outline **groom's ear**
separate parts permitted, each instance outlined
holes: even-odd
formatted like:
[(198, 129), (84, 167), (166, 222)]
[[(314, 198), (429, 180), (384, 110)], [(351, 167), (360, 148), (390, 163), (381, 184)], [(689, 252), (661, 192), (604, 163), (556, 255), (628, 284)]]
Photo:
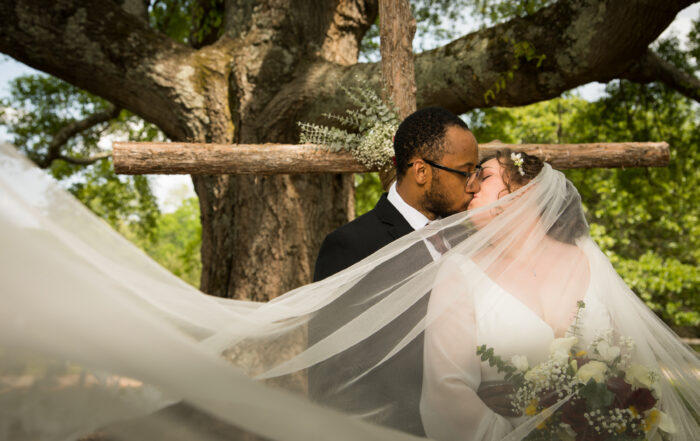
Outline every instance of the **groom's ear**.
[(413, 161), (413, 163), (408, 172), (412, 174), (416, 183), (421, 186), (426, 184), (430, 179), (430, 169), (425, 162), (421, 159), (417, 159)]

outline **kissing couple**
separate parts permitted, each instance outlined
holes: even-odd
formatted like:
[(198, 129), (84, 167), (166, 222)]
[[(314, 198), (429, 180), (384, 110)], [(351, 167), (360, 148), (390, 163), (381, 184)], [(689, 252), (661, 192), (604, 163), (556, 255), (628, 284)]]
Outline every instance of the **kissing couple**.
[[(97, 429), (116, 439), (156, 438), (166, 433), (168, 439), (385, 440), (535, 440), (692, 439), (700, 430), (696, 412), (700, 405), (700, 360), (625, 284), (590, 237), (579, 194), (563, 174), (534, 156), (504, 150), (479, 161), (477, 142), (463, 121), (444, 109), (430, 108), (416, 112), (401, 123), (394, 140), (397, 180), (373, 210), (328, 235), (320, 250), (314, 282), (266, 303), (213, 298), (185, 285), (128, 243), (14, 152), (0, 150), (0, 237), (1, 253), (0, 372), (0, 439), (73, 439)], [(213, 424), (160, 410), (181, 401), (217, 422)], [(120, 421), (137, 421), (126, 430)]]

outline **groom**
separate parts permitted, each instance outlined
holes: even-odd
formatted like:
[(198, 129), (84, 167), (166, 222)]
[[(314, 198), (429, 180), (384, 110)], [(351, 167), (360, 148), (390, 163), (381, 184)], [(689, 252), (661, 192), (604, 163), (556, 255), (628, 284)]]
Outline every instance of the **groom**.
[(423, 227), (433, 220), (466, 210), (475, 192), (479, 191), (479, 182), (475, 173), (478, 163), (478, 148), (476, 139), (465, 123), (450, 111), (437, 107), (429, 107), (414, 112), (401, 123), (394, 138), (397, 180), (386, 193), (382, 195), (374, 209), (329, 234), (322, 244), (315, 266), (314, 281), (321, 280), (342, 270), (363, 259), (398, 238)]
[[(314, 281), (324, 279), (354, 264), (398, 238), (423, 227), (433, 220), (466, 210), (475, 192), (479, 191), (477, 141), (465, 123), (446, 109), (431, 106), (415, 112), (401, 123), (394, 138), (397, 180), (379, 200), (374, 209), (329, 234), (323, 243), (316, 263)], [(397, 336), (406, 336), (426, 313), (428, 294), (405, 311), (380, 331), (352, 347), (309, 369), (309, 394), (314, 400), (354, 414), (372, 415), (378, 423), (420, 436), (424, 436), (419, 410), (420, 394), (422, 385), (423, 339), (422, 334), (377, 368), (373, 366), (398, 343)], [(368, 296), (378, 279), (390, 286), (389, 280), (399, 281), (413, 273), (440, 254), (432, 245), (419, 243), (412, 251), (389, 260), (372, 271), (341, 297), (319, 311), (309, 324), (309, 345), (315, 343), (380, 300), (382, 296)], [(355, 382), (357, 372), (370, 372)], [(352, 388), (343, 388), (346, 383), (353, 383)]]

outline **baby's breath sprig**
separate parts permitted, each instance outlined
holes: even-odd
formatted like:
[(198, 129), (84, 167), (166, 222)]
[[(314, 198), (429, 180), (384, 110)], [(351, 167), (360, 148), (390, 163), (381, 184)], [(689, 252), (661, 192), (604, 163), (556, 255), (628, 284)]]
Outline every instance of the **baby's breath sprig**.
[(334, 153), (342, 150), (350, 151), (359, 162), (371, 169), (390, 167), (393, 154), (393, 146), (392, 139), (400, 123), (399, 115), (394, 108), (385, 104), (379, 96), (372, 89), (367, 82), (358, 79), (358, 85), (349, 87), (341, 86), (342, 90), (347, 94), (350, 100), (358, 108), (346, 110), (344, 115), (324, 114), (326, 118), (337, 121), (350, 130), (302, 122), (298, 123), (301, 129), (300, 142), (321, 145)]

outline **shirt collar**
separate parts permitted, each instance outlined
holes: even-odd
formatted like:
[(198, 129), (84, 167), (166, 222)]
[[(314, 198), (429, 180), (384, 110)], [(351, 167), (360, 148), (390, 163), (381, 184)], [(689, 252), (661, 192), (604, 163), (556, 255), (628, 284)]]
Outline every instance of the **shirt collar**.
[(396, 189), (396, 181), (390, 187), (387, 198), (392, 204), (406, 220), (413, 229), (417, 230), (422, 228), (430, 222), (427, 217), (404, 201), (398, 193)]

